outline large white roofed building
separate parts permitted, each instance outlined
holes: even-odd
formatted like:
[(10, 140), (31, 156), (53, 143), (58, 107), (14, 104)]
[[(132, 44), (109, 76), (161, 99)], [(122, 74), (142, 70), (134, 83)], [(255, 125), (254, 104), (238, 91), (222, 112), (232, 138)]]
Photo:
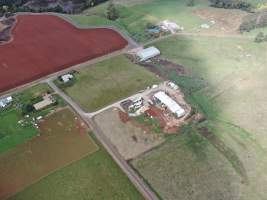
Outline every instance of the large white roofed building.
[(185, 110), (177, 103), (164, 92), (162, 91), (158, 92), (153, 96), (157, 99), (169, 109), (172, 113), (176, 114), (178, 118), (182, 117), (185, 113)]
[(160, 55), (160, 51), (155, 47), (150, 47), (139, 51), (138, 53), (137, 51), (137, 55), (140, 59), (140, 61), (145, 61), (156, 56)]

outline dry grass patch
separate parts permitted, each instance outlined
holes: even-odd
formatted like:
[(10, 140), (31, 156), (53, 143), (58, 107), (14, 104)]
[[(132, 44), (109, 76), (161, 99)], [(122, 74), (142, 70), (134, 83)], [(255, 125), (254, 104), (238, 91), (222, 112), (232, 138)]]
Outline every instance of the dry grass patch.
[(119, 116), (118, 109), (114, 108), (115, 109), (110, 109), (96, 116), (95, 120), (98, 124), (104, 133), (106, 137), (110, 139), (110, 140), (117, 149), (122, 156), (127, 160), (134, 158), (139, 155), (149, 150), (163, 142), (163, 138), (160, 134), (152, 133), (145, 131), (141, 128), (135, 126), (129, 122), (125, 122), (127, 123), (122, 122)]
[(243, 17), (247, 15), (247, 12), (242, 11), (238, 10), (228, 9), (208, 8), (201, 8), (193, 11), (193, 14), (205, 20), (211, 21), (213, 20), (215, 21), (215, 25), (211, 28), (207, 30), (203, 31), (208, 33), (219, 34), (235, 34), (239, 33), (238, 29), (242, 21)]

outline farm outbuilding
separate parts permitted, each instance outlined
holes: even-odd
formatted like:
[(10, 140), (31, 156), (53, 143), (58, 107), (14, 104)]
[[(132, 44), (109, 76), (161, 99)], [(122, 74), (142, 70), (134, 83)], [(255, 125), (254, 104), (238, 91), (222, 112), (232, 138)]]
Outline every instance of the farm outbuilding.
[(43, 98), (43, 100), (33, 105), (33, 106), (35, 109), (36, 110), (40, 110), (54, 103), (54, 101), (51, 95), (45, 95)]
[(169, 109), (172, 113), (177, 114), (175, 115), (179, 118), (183, 116), (184, 116), (185, 112), (185, 110), (183, 108), (164, 92), (162, 91), (158, 92), (153, 96), (157, 99)]
[(13, 98), (10, 96), (7, 97), (2, 99), (0, 99), (0, 108), (4, 108), (13, 101)]
[(137, 54), (137, 55), (140, 59), (140, 61), (145, 61), (156, 56), (160, 55), (160, 51), (155, 47), (150, 47), (139, 51)]

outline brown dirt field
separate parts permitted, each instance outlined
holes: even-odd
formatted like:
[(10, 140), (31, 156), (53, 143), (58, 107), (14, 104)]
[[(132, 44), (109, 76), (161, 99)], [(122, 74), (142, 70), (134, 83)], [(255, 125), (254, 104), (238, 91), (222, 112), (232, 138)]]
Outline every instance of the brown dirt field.
[[(14, 194), (37, 181), (41, 178), (46, 176), (50, 173), (77, 160), (78, 160), (87, 155), (96, 151), (98, 147), (90, 137), (88, 134), (80, 134), (79, 126), (77, 128), (77, 120), (79, 120), (71, 110), (65, 109), (51, 115), (40, 124), (41, 136), (34, 138), (28, 142), (20, 145), (9, 151), (0, 155), (0, 199), (4, 199)], [(90, 131), (86, 127), (86, 132)], [(80, 125), (83, 126), (81, 121)]]
[(202, 32), (212, 33), (217, 34), (215, 33), (226, 34), (235, 34), (239, 33), (238, 29), (242, 21), (242, 18), (247, 15), (247, 13), (243, 11), (238, 10), (226, 9), (211, 8), (205, 9), (207, 8), (200, 8), (202, 9), (197, 9), (193, 11), (193, 15), (194, 14), (205, 20), (209, 21), (213, 20), (215, 21), (215, 25), (209, 29), (205, 30), (203, 28)]
[(30, 15), (18, 15), (16, 24), (12, 31), (12, 39), (8, 42), (0, 45), (0, 93), (35, 80), (42, 77), (59, 71), (75, 65), (122, 49), (127, 46), (128, 42), (117, 32), (113, 30), (104, 28), (90, 29), (79, 29), (68, 22), (54, 15), (36, 14)]

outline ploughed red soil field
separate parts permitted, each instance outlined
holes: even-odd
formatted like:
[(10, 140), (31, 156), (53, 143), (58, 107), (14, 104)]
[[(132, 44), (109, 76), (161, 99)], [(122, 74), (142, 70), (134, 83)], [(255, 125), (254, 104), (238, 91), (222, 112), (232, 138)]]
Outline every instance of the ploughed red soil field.
[(12, 39), (10, 42), (0, 45), (0, 92), (2, 92), (32, 81), (47, 75), (86, 61), (124, 48), (128, 43), (120, 34), (113, 30), (104, 28), (94, 29), (79, 29), (68, 22), (56, 16), (39, 14), (41, 15), (18, 15), (16, 24), (12, 31)]

